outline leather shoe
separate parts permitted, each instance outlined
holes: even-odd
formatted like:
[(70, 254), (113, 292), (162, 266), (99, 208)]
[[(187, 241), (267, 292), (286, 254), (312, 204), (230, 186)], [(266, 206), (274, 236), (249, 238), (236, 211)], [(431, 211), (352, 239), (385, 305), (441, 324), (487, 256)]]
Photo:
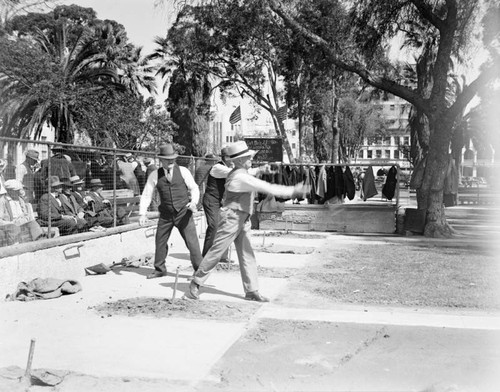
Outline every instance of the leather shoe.
[(245, 299), (247, 300), (261, 302), (269, 302), (269, 300), (268, 298), (263, 296), (257, 291), (252, 291), (254, 292), (247, 292), (245, 295)]
[(185, 297), (190, 298), (188, 299), (198, 300), (199, 298), (199, 285), (194, 282), (194, 280), (191, 280), (188, 291), (185, 293)]
[(147, 279), (151, 279), (158, 278), (162, 277), (167, 276), (167, 272), (162, 272), (156, 271), (152, 273), (147, 275)]

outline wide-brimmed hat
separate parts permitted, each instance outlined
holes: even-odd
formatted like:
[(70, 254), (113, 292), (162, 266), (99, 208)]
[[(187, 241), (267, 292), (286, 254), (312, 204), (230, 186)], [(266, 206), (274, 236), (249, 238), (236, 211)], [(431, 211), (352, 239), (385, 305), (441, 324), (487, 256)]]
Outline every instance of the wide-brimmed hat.
[(26, 157), (32, 158), (33, 159), (38, 160), (39, 154), (38, 150), (30, 149), (26, 151)]
[(61, 181), (62, 182), (64, 187), (67, 187), (72, 188), (73, 184), (71, 182), (70, 178), (62, 178)]
[(159, 158), (168, 159), (174, 159), (178, 157), (178, 154), (176, 153), (172, 144), (165, 144), (159, 147)]
[(63, 185), (63, 184), (60, 180), (58, 176), (51, 176), (49, 179), (49, 183), (52, 188), (58, 187), (62, 187)]
[(14, 179), (10, 179), (10, 180), (5, 181), (4, 185), (6, 189), (11, 190), (16, 190), (18, 191), (23, 189), (23, 184), (18, 180)]
[(248, 147), (245, 141), (238, 141), (231, 144), (226, 147), (227, 151), (227, 157), (230, 159), (234, 159), (242, 157), (250, 156), (254, 156), (257, 152), (258, 151), (250, 150)]
[(54, 152), (59, 152), (68, 150), (67, 149), (67, 148), (63, 146), (55, 145), (57, 146), (52, 146), (51, 150)]
[(69, 180), (71, 181), (72, 185), (76, 185), (83, 184), (83, 180), (77, 175), (73, 176), (71, 176)]
[(102, 187), (103, 185), (100, 179), (91, 179), (90, 182), (90, 186), (93, 187)]

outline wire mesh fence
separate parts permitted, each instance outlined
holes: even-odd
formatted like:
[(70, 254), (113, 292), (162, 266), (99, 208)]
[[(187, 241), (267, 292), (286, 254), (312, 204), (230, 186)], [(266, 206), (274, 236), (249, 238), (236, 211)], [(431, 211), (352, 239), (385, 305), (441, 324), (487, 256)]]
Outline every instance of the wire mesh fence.
[[(68, 145), (42, 141), (22, 140), (0, 137), (0, 247), (18, 243), (89, 231), (97, 231), (129, 223), (138, 216), (140, 197), (150, 173), (161, 166), (156, 152), (134, 151), (109, 148)], [(176, 160), (177, 164), (188, 168), (200, 187), (202, 195), (204, 178), (216, 159), (179, 156)], [(159, 204), (158, 196), (154, 195), (148, 211), (156, 211)]]

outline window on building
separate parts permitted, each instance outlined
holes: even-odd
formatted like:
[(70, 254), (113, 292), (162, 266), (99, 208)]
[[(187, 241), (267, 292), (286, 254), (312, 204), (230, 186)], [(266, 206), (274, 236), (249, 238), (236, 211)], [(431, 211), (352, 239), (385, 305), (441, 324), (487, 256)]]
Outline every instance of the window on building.
[(393, 104), (390, 105), (390, 110), (393, 111), (395, 110), (395, 105)]
[(358, 158), (363, 159), (364, 155), (364, 150), (359, 150), (358, 153)]
[(377, 145), (381, 145), (383, 141), (383, 138), (381, 137), (376, 137), (375, 144)]
[(385, 137), (384, 140), (384, 145), (391, 145), (391, 137), (389, 136), (387, 137)]
[(384, 154), (384, 158), (389, 159), (390, 159), (390, 150), (385, 150)]
[(294, 129), (292, 132), (292, 136), (295, 137), (296, 136), (296, 132)]
[(400, 151), (398, 150), (394, 150), (394, 159), (399, 159), (400, 157)]
[(376, 150), (375, 154), (376, 158), (382, 158), (382, 150)]
[(373, 157), (373, 152), (372, 150), (368, 150), (367, 153), (367, 158), (370, 159)]
[(404, 137), (403, 140), (403, 144), (405, 145), (409, 145), (410, 143), (410, 138), (408, 137)]

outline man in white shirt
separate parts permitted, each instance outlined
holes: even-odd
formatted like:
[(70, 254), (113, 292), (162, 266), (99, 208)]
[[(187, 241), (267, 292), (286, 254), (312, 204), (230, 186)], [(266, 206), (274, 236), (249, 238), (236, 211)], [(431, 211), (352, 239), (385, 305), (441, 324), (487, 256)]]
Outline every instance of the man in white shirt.
[(26, 159), (22, 164), (17, 166), (16, 171), (16, 180), (20, 181), (23, 185), (25, 189), (26, 197), (26, 201), (32, 203), (35, 199), (35, 173), (38, 168), (38, 164), (39, 152), (33, 149), (28, 149), (26, 152)]
[(146, 221), (146, 213), (152, 199), (153, 193), (156, 188), (160, 197), (160, 204), (158, 208), (160, 213), (155, 240), (155, 257), (154, 261), (155, 271), (146, 277), (149, 279), (166, 276), (167, 272), (165, 262), (168, 252), (168, 242), (173, 226), (177, 227), (190, 253), (191, 264), (196, 272), (202, 259), (195, 225), (192, 215), (196, 210), (199, 197), (199, 190), (190, 172), (187, 168), (177, 165), (175, 161), (178, 155), (171, 144), (160, 146), (159, 159), (162, 166), (150, 174), (141, 197), (139, 214), (140, 214), (139, 224), (143, 226)]
[(249, 233), (251, 228), (250, 218), (253, 211), (255, 192), (290, 198), (302, 197), (309, 192), (309, 188), (303, 184), (298, 184), (294, 186), (285, 186), (269, 183), (258, 179), (248, 173), (255, 151), (249, 150), (245, 141), (239, 141), (227, 146), (227, 156), (234, 163), (234, 167), (226, 178), (225, 193), (219, 226), (212, 246), (201, 262), (190, 284), (186, 297), (193, 299), (199, 299), (199, 289), (208, 278), (210, 273), (214, 270), (225, 251), (233, 241), (236, 247), (243, 285), (245, 293), (245, 299), (267, 303), (268, 299), (259, 293), (257, 267), (254, 253), (251, 245)]

